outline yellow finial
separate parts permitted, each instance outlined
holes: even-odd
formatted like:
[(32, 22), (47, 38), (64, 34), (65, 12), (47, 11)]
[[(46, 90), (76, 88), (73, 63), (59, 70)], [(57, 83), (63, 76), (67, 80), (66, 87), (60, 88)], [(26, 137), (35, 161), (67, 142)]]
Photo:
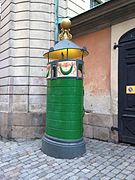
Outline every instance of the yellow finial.
[(59, 38), (60, 40), (67, 39), (69, 40), (72, 39), (72, 35), (69, 33), (71, 25), (71, 21), (67, 18), (66, 18), (62, 20), (61, 25), (61, 33), (59, 34)]

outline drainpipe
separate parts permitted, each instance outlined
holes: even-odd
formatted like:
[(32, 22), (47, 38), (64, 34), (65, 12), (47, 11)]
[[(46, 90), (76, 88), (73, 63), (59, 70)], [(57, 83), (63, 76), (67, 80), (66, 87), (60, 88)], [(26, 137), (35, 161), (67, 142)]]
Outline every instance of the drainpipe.
[(56, 44), (58, 41), (58, 29), (59, 17), (58, 19), (59, 13), (58, 15), (59, 11), (58, 13), (59, 4), (59, 0), (54, 0), (55, 6), (55, 11), (54, 9), (55, 13), (54, 11), (55, 17), (55, 23), (54, 36), (54, 43)]

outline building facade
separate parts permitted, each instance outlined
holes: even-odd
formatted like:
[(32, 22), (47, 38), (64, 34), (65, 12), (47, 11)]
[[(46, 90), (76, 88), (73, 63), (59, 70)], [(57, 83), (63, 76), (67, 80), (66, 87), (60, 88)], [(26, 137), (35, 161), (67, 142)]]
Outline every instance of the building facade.
[(45, 124), (46, 100), (46, 81), (45, 77), (46, 73), (46, 68), (47, 60), (43, 59), (43, 54), (52, 46), (57, 39), (58, 24), (62, 17), (72, 17), (76, 15), (85, 11), (85, 0), (80, 0), (76, 3), (70, 0), (30, 0), (1, 0), (1, 15), (0, 38), (0, 134), (2, 137), (13, 138), (29, 138), (40, 137), (43, 135)]
[[(118, 0), (109, 1), (86, 12), (90, 6), (90, 1), (79, 0), (76, 2), (72, 0), (15, 0), (1, 0), (0, 42), (0, 136), (7, 138), (37, 138), (43, 136), (45, 125), (46, 99), (46, 93), (47, 86), (45, 77), (46, 71), (47, 60), (43, 58), (43, 54), (49, 50), (58, 40), (57, 36), (58, 32), (58, 25), (62, 18), (67, 17), (71, 18), (72, 22), (71, 32), (76, 43), (87, 47), (90, 54), (85, 60), (84, 90), (85, 90), (84, 102), (85, 106), (84, 127), (84, 134), (86, 137), (110, 141), (120, 141), (134, 143), (134, 122), (131, 118), (134, 114), (129, 114), (130, 119), (121, 121), (124, 116), (119, 112), (125, 112), (119, 108), (125, 103), (129, 104), (129, 108), (134, 113), (134, 96), (124, 96), (129, 102), (124, 101), (120, 104), (118, 103), (121, 96), (119, 96), (120, 92), (125, 92), (119, 84), (118, 77), (121, 76), (119, 68), (119, 64), (120, 48), (116, 45), (123, 44), (128, 41), (119, 39), (125, 34), (129, 32), (128, 37), (131, 36), (130, 42), (134, 42), (134, 32), (129, 33), (135, 26), (135, 4), (134, 0), (129, 1), (125, 0)], [(134, 45), (130, 45), (133, 50), (130, 55), (134, 56)], [(135, 81), (126, 83), (126, 86), (130, 85), (134, 85)], [(95, 1), (91, 1), (95, 4), (105, 2)], [(127, 140), (123, 140), (126, 136), (128, 140), (133, 138), (133, 142)], [(133, 77), (133, 71), (131, 67), (131, 74)]]
[(85, 136), (87, 137), (104, 140), (113, 141), (119, 141), (128, 143), (135, 144), (135, 117), (135, 113), (134, 109), (135, 105), (135, 97), (134, 93), (135, 81), (133, 77), (135, 76), (134, 61), (135, 49), (135, 2), (131, 0), (130, 2), (125, 1), (121, 0), (117, 1), (113, 0), (106, 3), (101, 6), (94, 9), (76, 17), (72, 19), (72, 28), (71, 28), (75, 42), (81, 45), (82, 44), (87, 47), (90, 54), (85, 60), (85, 70), (84, 68), (85, 75), (84, 79), (85, 97), (85, 112), (84, 124)]

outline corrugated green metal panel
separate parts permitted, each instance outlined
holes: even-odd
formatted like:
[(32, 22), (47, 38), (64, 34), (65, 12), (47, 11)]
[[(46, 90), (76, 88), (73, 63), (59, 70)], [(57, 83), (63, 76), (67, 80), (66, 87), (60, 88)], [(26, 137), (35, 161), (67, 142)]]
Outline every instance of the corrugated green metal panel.
[(83, 117), (83, 83), (82, 79), (70, 78), (59, 78), (56, 80), (48, 80), (47, 102), (47, 106), (46, 127), (46, 133), (51, 136), (62, 139), (70, 140), (79, 139), (83, 136), (83, 121), (82, 123)]

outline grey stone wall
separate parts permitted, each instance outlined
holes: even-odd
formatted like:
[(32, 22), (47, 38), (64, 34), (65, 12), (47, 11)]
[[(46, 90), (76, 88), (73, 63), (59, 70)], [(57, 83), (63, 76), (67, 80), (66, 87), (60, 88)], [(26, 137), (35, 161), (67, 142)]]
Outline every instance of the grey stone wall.
[(90, 138), (97, 139), (101, 140), (114, 142), (118, 142), (118, 135), (117, 131), (111, 131), (111, 128), (112, 126), (117, 127), (118, 119), (117, 121), (118, 117), (116, 116), (112, 116), (111, 114), (107, 114), (91, 113), (85, 113), (84, 120), (84, 136)]
[[(48, 51), (50, 47), (54, 46), (55, 17), (55, 13), (54, 9), (55, 5), (55, 0), (1, 0), (1, 11), (0, 34), (0, 134), (2, 137), (13, 138), (31, 138), (40, 137), (43, 135), (45, 124), (46, 100), (46, 93), (47, 86), (45, 77), (46, 73), (46, 69), (47, 61), (43, 58), (43, 54)], [(85, 0), (74, 1), (72, 0), (59, 0), (59, 15), (60, 19), (64, 17), (72, 17), (77, 15), (85, 11)]]
[(86, 11), (87, 7), (86, 9), (87, 0), (80, 0), (76, 1), (72, 0), (59, 0), (59, 17), (66, 17), (71, 18), (78, 15), (79, 14), (80, 14)]
[[(19, 137), (37, 137), (42, 136), (44, 127), (46, 102), (46, 82), (45, 78), (47, 61), (43, 57), (44, 52), (48, 50), (53, 44), (53, 30), (52, 25), (54, 22), (53, 1), (35, 0), (28, 1), (20, 0), (15, 0), (11, 1), (7, 0), (2, 0), (1, 5), (2, 9), (1, 18), (1, 28), (0, 35), (1, 33), (0, 60), (0, 118), (1, 136), (12, 138)], [(36, 122), (36, 126), (35, 123), (35, 117), (40, 120)], [(5, 128), (4, 131), (3, 124)]]

